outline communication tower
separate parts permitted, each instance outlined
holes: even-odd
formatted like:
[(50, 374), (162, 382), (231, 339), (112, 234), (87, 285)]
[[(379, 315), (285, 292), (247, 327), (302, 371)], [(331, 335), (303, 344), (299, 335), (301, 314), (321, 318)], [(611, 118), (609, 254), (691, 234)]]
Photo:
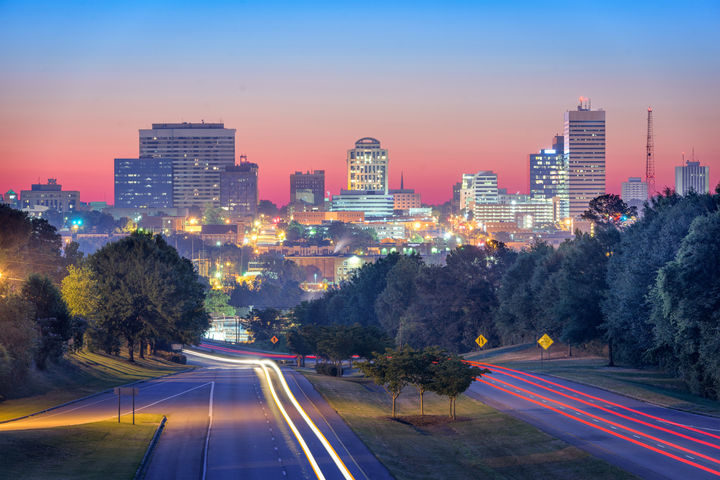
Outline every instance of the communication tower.
[(652, 107), (648, 107), (647, 126), (646, 160), (646, 180), (648, 195), (649, 198), (653, 197), (655, 193), (655, 168), (654, 151), (653, 128), (653, 112)]

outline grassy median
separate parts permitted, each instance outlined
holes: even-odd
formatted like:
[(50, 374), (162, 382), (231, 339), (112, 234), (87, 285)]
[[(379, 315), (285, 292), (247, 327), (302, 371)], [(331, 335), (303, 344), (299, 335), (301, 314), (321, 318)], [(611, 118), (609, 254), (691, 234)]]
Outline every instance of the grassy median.
[(0, 478), (45, 479), (51, 478), (66, 479), (98, 479), (107, 480), (132, 478), (162, 417), (160, 415), (136, 414), (136, 426), (126, 422), (119, 424), (115, 421), (106, 421), (75, 426), (33, 430), (7, 431), (0, 433)]
[(458, 397), (457, 406), (458, 420), (451, 422), (444, 420), (448, 410), (448, 401), (433, 394), (425, 394), (425, 413), (430, 415), (426, 422), (417, 422), (418, 399), (415, 389), (409, 388), (397, 399), (401, 421), (390, 419), (390, 397), (366, 378), (336, 378), (303, 372), (311, 382), (397, 479), (463, 479), (474, 478), (507, 479), (550, 478), (554, 480), (587, 478), (600, 479), (627, 479), (635, 477), (531, 426), (465, 396)]
[(26, 383), (11, 393), (12, 398), (0, 403), (0, 421), (28, 414), (116, 386), (139, 380), (144, 380), (193, 368), (153, 358), (137, 359), (135, 363), (131, 363), (125, 358), (87, 352), (80, 352), (66, 356), (62, 363), (49, 365), (46, 371), (32, 371)]

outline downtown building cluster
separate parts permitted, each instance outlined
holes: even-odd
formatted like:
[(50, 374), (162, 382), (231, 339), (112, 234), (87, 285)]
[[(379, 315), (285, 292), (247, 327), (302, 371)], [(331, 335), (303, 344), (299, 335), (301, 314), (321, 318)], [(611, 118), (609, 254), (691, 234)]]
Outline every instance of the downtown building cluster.
[[(36, 217), (58, 211), (69, 227), (68, 241), (89, 234), (71, 220), (74, 211), (98, 210), (128, 222), (125, 234), (134, 227), (156, 233), (197, 237), (201, 243), (190, 251), (200, 273), (211, 278), (221, 269), (205, 258), (203, 245), (218, 247), (228, 244), (251, 248), (254, 255), (273, 252), (293, 260), (300, 266), (318, 268), (324, 281), (338, 282), (364, 263), (391, 252), (420, 253), (428, 260), (441, 262), (448, 250), (462, 244), (481, 245), (491, 237), (519, 249), (538, 239), (557, 245), (578, 229), (590, 228), (579, 219), (591, 200), (606, 193), (606, 115), (604, 110), (593, 110), (583, 98), (575, 110), (565, 112), (562, 135), (554, 135), (548, 146), (528, 155), (528, 193), (511, 193), (500, 186), (497, 173), (487, 168), (463, 175), (453, 187), (449, 205), (432, 208), (422, 204), (420, 194), (406, 187), (402, 173), (399, 189), (390, 188), (390, 150), (374, 137), (359, 138), (345, 153), (346, 183), (335, 196), (326, 190), (325, 170), (289, 171), (290, 203), (268, 215), (258, 197), (259, 165), (236, 153), (236, 130), (219, 123), (156, 123), (138, 132), (138, 157), (114, 159), (114, 206), (101, 202), (81, 203), (79, 191), (64, 191), (54, 178), (19, 194), (11, 190), (3, 194), (3, 201)], [(311, 233), (339, 221), (370, 233), (375, 243), (357, 249), (344, 243), (321, 245), (287, 240), (287, 227), (298, 223)], [(709, 168), (692, 159), (676, 168), (676, 192), (709, 192)], [(653, 193), (639, 175), (622, 184), (622, 197), (628, 204), (640, 207)], [(234, 272), (242, 277), (249, 272)]]

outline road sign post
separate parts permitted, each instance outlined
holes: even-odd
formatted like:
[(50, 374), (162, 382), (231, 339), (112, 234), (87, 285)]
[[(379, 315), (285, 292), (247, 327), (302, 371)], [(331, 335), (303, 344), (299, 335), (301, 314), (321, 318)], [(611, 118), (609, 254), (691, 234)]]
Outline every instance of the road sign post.
[(545, 334), (536, 342), (543, 348), (540, 352), (541, 365), (541, 369), (543, 366), (543, 350), (547, 350), (554, 342), (547, 334)]
[(114, 392), (118, 397), (118, 423), (122, 422), (121, 421), (121, 396), (124, 394), (128, 395), (132, 395), (132, 424), (135, 425), (135, 396), (138, 392), (138, 387), (115, 387)]

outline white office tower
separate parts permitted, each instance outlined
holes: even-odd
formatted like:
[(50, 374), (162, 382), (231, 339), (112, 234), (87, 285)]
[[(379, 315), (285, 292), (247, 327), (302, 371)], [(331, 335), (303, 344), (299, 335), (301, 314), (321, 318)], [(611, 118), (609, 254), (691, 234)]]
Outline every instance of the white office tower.
[(709, 166), (701, 166), (700, 162), (692, 161), (687, 161), (685, 165), (675, 167), (675, 191), (680, 195), (686, 195), (692, 191), (699, 194), (704, 194), (709, 193), (710, 189), (709, 180)]
[(629, 206), (634, 206), (640, 211), (648, 197), (648, 188), (647, 183), (642, 181), (641, 177), (629, 177), (627, 182), (622, 182), (621, 191), (621, 199)]
[(497, 173), (490, 171), (479, 171), (474, 177), (472, 185), (474, 193), (474, 200), (475, 204), (479, 204), (498, 203), (498, 186)]
[(222, 123), (185, 123), (167, 123), (153, 124), (151, 129), (143, 129), (139, 130), (140, 150), (140, 157), (171, 159), (173, 171), (173, 206), (177, 208), (203, 207), (209, 204), (220, 207), (220, 174), (228, 167), (232, 167), (235, 162), (235, 129), (226, 129)]
[(566, 111), (564, 118), (564, 153), (567, 158), (568, 172), (568, 182), (569, 212), (571, 217), (579, 217), (587, 209), (591, 200), (606, 193), (606, 122), (605, 111), (601, 110), (591, 111), (589, 100), (582, 97), (576, 111)]
[(355, 144), (355, 148), (351, 149), (347, 151), (347, 190), (374, 191), (380, 192), (384, 194), (388, 194), (388, 169), (389, 159), (387, 150), (381, 148), (381, 144), (377, 139), (366, 137), (358, 140)]

